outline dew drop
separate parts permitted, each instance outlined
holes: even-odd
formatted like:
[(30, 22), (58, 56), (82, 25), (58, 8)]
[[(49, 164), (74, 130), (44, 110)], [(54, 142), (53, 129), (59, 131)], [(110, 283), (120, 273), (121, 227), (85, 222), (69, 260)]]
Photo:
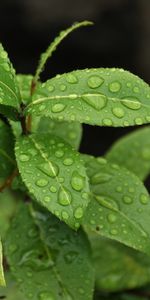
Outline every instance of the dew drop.
[(53, 85), (49, 85), (47, 88), (49, 92), (50, 90), (50, 92), (54, 91), (54, 86)]
[(73, 189), (77, 191), (81, 191), (84, 187), (85, 182), (85, 178), (82, 176), (76, 171), (74, 172), (73, 173), (71, 180), (71, 185)]
[(71, 251), (67, 253), (64, 257), (64, 260), (67, 261), (65, 262), (69, 264), (76, 260), (77, 256), (78, 258), (78, 253), (74, 251)]
[(58, 103), (53, 105), (51, 110), (52, 110), (53, 113), (57, 113), (61, 112), (65, 109), (65, 105), (61, 103)]
[(40, 112), (44, 110), (45, 110), (46, 106), (43, 104), (39, 106), (39, 110)]
[(83, 209), (80, 207), (79, 207), (75, 210), (74, 217), (77, 219), (79, 219), (83, 217)]
[(68, 83), (72, 83), (73, 84), (78, 82), (78, 80), (76, 76), (70, 73), (69, 75), (69, 73), (67, 74), (66, 75), (66, 79)]
[(133, 97), (126, 97), (121, 99), (121, 104), (125, 105), (124, 106), (133, 110), (137, 110), (141, 108), (141, 104), (137, 98)]
[(44, 163), (38, 166), (38, 169), (42, 171), (42, 172), (48, 176), (52, 177), (53, 178), (54, 178), (58, 175), (59, 171), (59, 170), (58, 166), (54, 163), (50, 161), (46, 162), (48, 163)]
[(115, 81), (109, 84), (109, 90), (114, 93), (115, 92), (119, 92), (121, 88), (121, 84), (119, 82)]
[(48, 182), (48, 180), (44, 179), (40, 178), (42, 179), (38, 179), (36, 182), (36, 185), (39, 187), (43, 187), (47, 186)]
[(79, 294), (84, 295), (85, 293), (84, 289), (83, 288), (79, 288), (78, 292), (79, 290)]
[(62, 84), (61, 86), (60, 84), (60, 89), (61, 91), (65, 91), (67, 87), (65, 86), (67, 85)]
[(28, 236), (32, 238), (35, 237), (37, 237), (38, 233), (36, 232), (38, 231), (33, 228), (31, 228), (28, 232)]
[(99, 111), (106, 106), (107, 102), (107, 97), (105, 95), (101, 94), (97, 94), (99, 93), (95, 94), (84, 94), (82, 95), (82, 99), (88, 104), (95, 109)]
[(128, 196), (124, 196), (123, 198), (123, 202), (126, 204), (131, 204), (133, 202), (132, 198)]
[(142, 125), (143, 123), (143, 122), (142, 118), (135, 118), (135, 124), (138, 125)]
[(149, 200), (148, 196), (144, 194), (143, 193), (140, 197), (140, 202), (143, 204), (148, 204)]
[(44, 202), (49, 203), (51, 200), (52, 199), (48, 196), (45, 196), (44, 198)]
[(69, 214), (67, 212), (63, 211), (62, 212), (62, 217), (64, 220), (68, 220), (69, 218)]
[(139, 93), (139, 88), (138, 87), (134, 87), (133, 90), (135, 93)]
[(68, 158), (64, 159), (63, 163), (64, 165), (69, 166), (73, 164), (73, 159), (71, 158)]
[(106, 126), (112, 126), (113, 124), (112, 120), (110, 119), (103, 119), (103, 124)]
[(115, 223), (116, 221), (116, 216), (113, 214), (108, 214), (108, 216), (107, 217), (109, 222), (111, 223)]
[(30, 157), (29, 156), (25, 154), (21, 154), (19, 157), (19, 160), (23, 162), (25, 162), (29, 161)]
[(55, 186), (51, 186), (50, 189), (50, 190), (52, 193), (56, 193), (57, 192), (57, 188)]
[(96, 76), (91, 76), (88, 80), (88, 85), (89, 87), (94, 89), (95, 88), (99, 88), (97, 87), (101, 86), (104, 81), (105, 80), (100, 77), (95, 75)]
[(110, 174), (102, 173), (98, 172), (100, 173), (97, 173), (93, 176), (92, 176), (90, 180), (91, 184), (95, 185), (96, 184), (108, 182), (110, 179), (111, 181), (112, 176)]
[(41, 293), (40, 293), (38, 298), (40, 299), (38, 300), (56, 300), (56, 298), (54, 298), (54, 297), (51, 293), (47, 292), (43, 292)]
[(113, 114), (117, 117), (120, 118), (124, 117), (125, 113), (123, 109), (119, 107), (116, 107), (112, 109)]
[(62, 150), (58, 150), (55, 152), (55, 156), (58, 158), (59, 158), (63, 157), (64, 153)]
[(70, 205), (71, 203), (71, 195), (69, 191), (64, 187), (62, 188), (60, 188), (58, 196), (58, 200), (59, 204), (60, 204), (64, 206)]
[(111, 235), (117, 235), (118, 233), (119, 232), (115, 229), (111, 229), (110, 232)]

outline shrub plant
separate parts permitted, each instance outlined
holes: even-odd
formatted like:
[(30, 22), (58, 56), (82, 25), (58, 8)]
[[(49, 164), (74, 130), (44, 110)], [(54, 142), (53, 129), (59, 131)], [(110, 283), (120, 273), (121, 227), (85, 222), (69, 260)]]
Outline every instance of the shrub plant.
[[(82, 134), (82, 123), (101, 126), (125, 127), (146, 124), (150, 123), (150, 87), (143, 80), (127, 71), (115, 68), (103, 68), (79, 70), (57, 76), (42, 83), (39, 79), (46, 62), (61, 41), (72, 31), (82, 26), (90, 25), (90, 22), (85, 21), (76, 24), (59, 35), (41, 56), (38, 67), (34, 76), (28, 75), (16, 74), (5, 50), (0, 44), (0, 223), (0, 233), (3, 246), (3, 260), (2, 256), (2, 247), (0, 243), (0, 285), (5, 287), (0, 288), (0, 299), (17, 300), (65, 300), (120, 299), (124, 300), (147, 299), (148, 287), (144, 288), (150, 281), (150, 205), (149, 194), (143, 183), (150, 171), (150, 127), (143, 127), (131, 133), (114, 144), (104, 157), (96, 157), (80, 154), (78, 150)], [(138, 292), (143, 298), (136, 296), (138, 287)]]

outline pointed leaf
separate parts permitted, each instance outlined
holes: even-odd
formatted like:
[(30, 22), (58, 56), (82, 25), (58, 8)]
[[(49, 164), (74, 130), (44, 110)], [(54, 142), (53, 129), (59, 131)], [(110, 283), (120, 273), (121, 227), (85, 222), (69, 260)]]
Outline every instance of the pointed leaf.
[[(94, 280), (94, 275), (91, 260), (88, 241), (85, 235), (80, 229), (78, 233), (73, 231), (67, 226), (49, 213), (43, 210), (43, 212), (38, 209), (35, 211), (31, 210), (31, 206), (27, 206), (23, 204), (15, 218), (12, 226), (9, 231), (6, 244), (6, 255), (13, 274), (19, 281), (22, 290), (27, 299), (32, 298), (32, 300), (44, 299), (69, 300), (92, 300)], [(16, 235), (20, 237), (16, 240)], [(29, 212), (29, 208), (33, 213)]]
[(127, 170), (116, 165), (108, 163), (105, 159), (101, 158), (98, 159), (94, 158), (89, 158), (86, 164), (87, 169), (87, 173), (90, 179), (92, 193), (93, 197), (87, 209), (83, 223), (89, 228), (101, 235), (118, 241), (133, 248), (141, 251), (150, 254), (150, 202), (149, 195), (143, 184), (138, 177)]
[(21, 98), (22, 102), (26, 105), (31, 102), (31, 84), (33, 77), (32, 75), (28, 74), (17, 74), (16, 77), (17, 81), (20, 91)]
[(1, 239), (0, 241), (0, 286), (5, 286), (5, 282), (3, 270), (2, 259), (2, 248)]
[(0, 112), (4, 113), (7, 116), (11, 118), (17, 118), (17, 112), (19, 109), (20, 96), (18, 86), (16, 81), (15, 72), (9, 59), (7, 53), (4, 49), (2, 45), (0, 43)]
[(78, 228), (82, 220), (84, 212), (89, 202), (88, 195), (89, 190), (88, 181), (84, 167), (84, 163), (77, 152), (68, 144), (58, 137), (52, 136), (48, 134), (44, 134), (40, 135), (30, 135), (27, 137), (19, 137), (16, 146), (16, 154), (19, 170), (23, 180), (30, 192), (42, 205), (73, 228)]
[(110, 161), (116, 163), (121, 166), (125, 167), (134, 173), (142, 180), (144, 180), (150, 172), (150, 127), (146, 127), (148, 128), (142, 128), (132, 132), (129, 134), (123, 137), (118, 141), (114, 143), (114, 144), (108, 152), (107, 151), (106, 158)]
[(62, 42), (62, 40), (66, 37), (73, 31), (83, 26), (88, 26), (94, 24), (91, 22), (87, 21), (83, 21), (81, 22), (77, 22), (72, 25), (72, 26), (65, 30), (60, 32), (59, 37), (58, 35), (43, 54), (42, 52), (40, 59), (38, 67), (36, 71), (36, 72), (35, 76), (33, 80), (34, 84), (38, 81), (40, 74), (43, 70), (46, 63), (48, 59), (52, 56), (53, 52), (57, 49), (58, 45)]
[(42, 134), (46, 132), (50, 132), (48, 133), (51, 134), (58, 136), (62, 138), (67, 142), (72, 145), (75, 149), (78, 149), (79, 147), (82, 135), (82, 127), (80, 123), (76, 122), (68, 123), (70, 122), (64, 122), (53, 120), (47, 117), (42, 117), (40, 121), (38, 126), (37, 131)]
[(14, 157), (14, 141), (13, 136), (11, 130), (4, 122), (0, 120), (0, 179), (1, 183), (11, 174), (16, 166), (15, 160)]
[(144, 254), (134, 250), (119, 243), (118, 242), (103, 238), (95, 234), (90, 234), (89, 236), (92, 247), (93, 253), (94, 264), (96, 272), (96, 286), (97, 290), (109, 292), (119, 291), (124, 290), (136, 288), (145, 285), (149, 282), (150, 272), (150, 257)]
[(43, 84), (41, 88), (37, 88), (33, 97), (33, 101), (27, 106), (26, 113), (33, 113), (37, 115), (42, 115), (57, 119), (57, 120), (76, 121), (93, 125), (108, 126), (113, 126), (115, 127), (120, 126), (139, 125), (150, 122), (150, 88), (143, 80), (127, 71), (120, 69), (89, 69), (74, 71), (70, 73), (59, 75)]

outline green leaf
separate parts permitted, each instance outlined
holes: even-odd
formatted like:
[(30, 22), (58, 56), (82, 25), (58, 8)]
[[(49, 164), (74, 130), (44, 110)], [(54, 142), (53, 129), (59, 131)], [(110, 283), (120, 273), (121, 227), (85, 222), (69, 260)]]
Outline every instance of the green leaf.
[[(67, 226), (49, 213), (44, 210), (40, 212), (39, 208), (34, 209), (29, 205), (22, 205), (15, 218), (9, 231), (6, 244), (6, 255), (13, 274), (20, 283), (20, 286), (25, 296), (29, 299), (35, 300), (37, 299), (46, 300), (50, 299), (63, 300), (92, 300), (94, 280), (94, 274), (91, 262), (89, 243), (85, 235), (81, 229), (77, 233), (73, 231)], [(20, 238), (16, 239), (16, 234)]]
[(11, 64), (6, 51), (5, 52), (1, 43), (0, 45), (0, 112), (11, 118), (17, 118), (17, 111), (19, 111), (20, 95), (18, 87), (16, 80), (15, 72), (13, 68), (12, 64)]
[(1, 239), (0, 241), (0, 286), (5, 286), (5, 280), (3, 271), (2, 256), (2, 248)]
[(62, 138), (67, 142), (72, 145), (75, 149), (78, 149), (79, 147), (82, 135), (82, 127), (80, 123), (76, 122), (68, 123), (70, 122), (64, 122), (53, 120), (47, 117), (42, 117), (40, 121), (38, 126), (37, 131), (38, 132), (42, 134), (46, 132), (50, 132), (48, 133), (51, 134), (58, 136)]
[(2, 237), (2, 241), (4, 239), (7, 231), (10, 225), (11, 219), (16, 209), (18, 197), (18, 195), (7, 189), (6, 189), (1, 193), (0, 194), (0, 236)]
[(116, 163), (121, 166), (125, 167), (134, 173), (142, 180), (143, 180), (147, 177), (150, 172), (150, 138), (149, 140), (150, 134), (150, 127), (146, 127), (148, 128), (142, 128), (132, 132), (121, 138), (121, 139), (114, 143), (114, 144), (108, 152), (107, 151), (106, 158), (110, 161)]
[(71, 32), (83, 26), (86, 26), (93, 25), (93, 23), (88, 21), (83, 21), (81, 22), (77, 22), (72, 25), (72, 26), (65, 30), (60, 32), (59, 37), (58, 35), (43, 54), (42, 52), (40, 59), (38, 67), (36, 71), (36, 73), (34, 77), (33, 81), (36, 85), (37, 80), (38, 81), (40, 74), (43, 70), (46, 63), (48, 59), (49, 58), (51, 57), (53, 53), (57, 48), (57, 46), (61, 43), (64, 38), (68, 36)]
[(118, 242), (103, 238), (95, 234), (89, 234), (90, 240), (92, 247), (93, 253), (94, 265), (96, 272), (96, 289), (101, 291), (112, 292), (122, 290), (132, 289), (143, 286), (149, 282), (150, 274), (150, 257), (144, 254), (134, 250), (119, 243)]
[(0, 121), (0, 182), (2, 183), (13, 171), (16, 166), (15, 160), (14, 157), (14, 139), (10, 128), (1, 120)]
[(18, 289), (18, 286), (16, 282), (14, 282), (14, 280), (9, 272), (6, 272), (5, 276), (6, 278), (6, 287), (0, 287), (0, 299), (15, 300), (26, 300), (23, 296)]
[(66, 222), (70, 226), (77, 229), (79, 227), (83, 217), (84, 212), (88, 204), (89, 200), (88, 194), (89, 190), (88, 181), (83, 162), (79, 154), (68, 144), (63, 140), (59, 138), (48, 134), (37, 135), (32, 134), (27, 137), (19, 137), (16, 146), (16, 154), (19, 170), (23, 180), (30, 192), (39, 202), (41, 204), (58, 217)]
[(16, 77), (18, 85), (20, 90), (21, 98), (23, 104), (26, 105), (31, 102), (31, 84), (33, 77), (32, 75), (28, 74), (17, 74)]
[(36, 90), (33, 96), (33, 101), (27, 107), (25, 112), (37, 115), (49, 116), (58, 120), (72, 121), (76, 121), (93, 125), (109, 126), (113, 126), (115, 127), (120, 126), (139, 125), (150, 122), (150, 88), (143, 80), (127, 71), (120, 69), (105, 69), (101, 68), (99, 69), (88, 69), (75, 71), (62, 75), (58, 75), (54, 78), (49, 80)]
[(104, 158), (91, 158), (86, 156), (86, 161), (87, 173), (90, 179), (91, 188), (93, 196), (86, 212), (83, 223), (87, 226), (86, 227), (101, 235), (118, 241), (133, 248), (141, 251), (150, 254), (150, 199), (147, 191), (143, 184), (136, 175), (133, 174), (126, 169), (120, 167), (114, 164), (108, 163)]

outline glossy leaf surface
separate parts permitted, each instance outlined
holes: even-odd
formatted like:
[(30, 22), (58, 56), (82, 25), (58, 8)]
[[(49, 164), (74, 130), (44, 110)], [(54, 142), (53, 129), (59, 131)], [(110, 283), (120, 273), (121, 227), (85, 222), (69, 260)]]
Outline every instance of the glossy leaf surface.
[(148, 192), (141, 181), (132, 173), (125, 169), (113, 164), (108, 163), (104, 158), (90, 158), (86, 156), (87, 164), (86, 162), (87, 171), (90, 181), (93, 197), (86, 212), (84, 220), (84, 224), (93, 231), (101, 235), (121, 242), (133, 248), (144, 252), (150, 255), (150, 217), (149, 219), (150, 211), (150, 201)]
[[(85, 235), (80, 229), (78, 233), (73, 231), (67, 226), (49, 213), (44, 210), (34, 209), (29, 205), (25, 205), (23, 204), (15, 218), (13, 224), (9, 231), (6, 244), (6, 250), (7, 258), (12, 270), (13, 274), (19, 281), (22, 290), (27, 299), (37, 300), (41, 299), (72, 300), (92, 300), (94, 277), (93, 269), (91, 263), (89, 244)], [(20, 238), (16, 239), (16, 234)]]
[(7, 53), (4, 49), (2, 45), (0, 43), (0, 111), (10, 117), (14, 118), (17, 113), (17, 109), (18, 111), (19, 109), (20, 96), (18, 86), (16, 81), (15, 72), (9, 59)]
[(106, 155), (106, 158), (110, 161), (116, 163), (121, 166), (125, 167), (134, 173), (142, 180), (144, 180), (150, 172), (150, 127), (145, 127), (147, 128), (142, 128), (132, 132), (129, 134), (121, 138), (121, 139), (114, 143), (114, 144), (111, 148)]
[(43, 134), (41, 135), (30, 135), (27, 137), (20, 137), (17, 142), (16, 147), (16, 154), (19, 170), (23, 180), (30, 192), (41, 204), (58, 217), (66, 222), (70, 226), (77, 229), (80, 225), (83, 217), (84, 212), (88, 204), (89, 200), (88, 194), (89, 190), (88, 181), (85, 170), (84, 163), (79, 154), (67, 143), (58, 137), (47, 134)]
[(115, 127), (120, 126), (139, 125), (150, 122), (150, 88), (143, 80), (127, 71), (120, 69), (88, 69), (75, 71), (62, 75), (58, 75), (54, 78), (50, 79), (39, 88), (35, 92), (32, 103), (27, 106), (26, 113), (33, 113), (37, 115), (42, 115), (57, 119), (57, 120), (76, 121), (93, 125), (108, 126), (113, 126)]

